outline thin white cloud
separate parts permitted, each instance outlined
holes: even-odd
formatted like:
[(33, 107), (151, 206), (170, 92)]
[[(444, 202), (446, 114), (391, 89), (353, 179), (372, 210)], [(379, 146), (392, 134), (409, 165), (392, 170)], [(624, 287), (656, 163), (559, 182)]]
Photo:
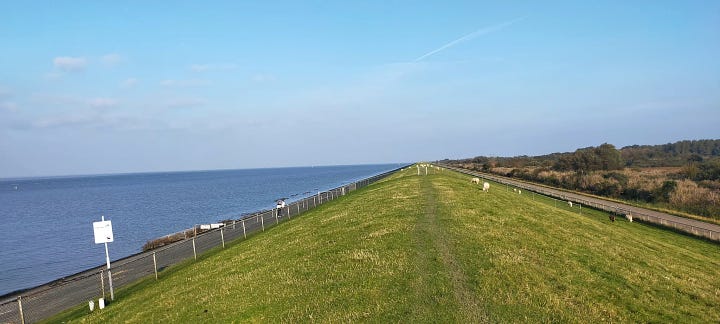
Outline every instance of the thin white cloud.
[(0, 99), (7, 98), (11, 97), (13, 93), (12, 92), (9, 88), (3, 87), (1, 84), (0, 87)]
[(86, 101), (86, 104), (91, 107), (96, 108), (109, 108), (114, 107), (118, 105), (118, 101), (114, 99), (110, 98), (93, 98)]
[(209, 70), (210, 68), (210, 66), (206, 64), (195, 64), (190, 66), (190, 69), (195, 72), (204, 72)]
[(468, 41), (480, 36), (489, 34), (498, 31), (525, 19), (525, 17), (521, 17), (498, 24), (481, 28), (471, 33), (454, 40), (446, 44), (419, 57), (414, 60), (416, 62), (420, 61), (430, 56), (447, 49), (460, 43)]
[(117, 99), (104, 97), (90, 97), (92, 98), (66, 95), (45, 94), (41, 93), (37, 93), (30, 96), (31, 102), (43, 105), (52, 106), (58, 106), (78, 108), (79, 107), (102, 108), (109, 108), (117, 106), (119, 103)]
[(165, 105), (168, 108), (174, 109), (181, 108), (190, 108), (202, 106), (206, 104), (206, 102), (204, 99), (196, 98), (179, 98), (168, 101)]
[(239, 66), (234, 63), (220, 63), (218, 64), (194, 64), (189, 67), (193, 72), (198, 72), (219, 71), (223, 71), (236, 70)]
[(136, 86), (139, 81), (135, 78), (129, 78), (121, 82), (121, 86), (123, 87), (130, 88)]
[(62, 77), (62, 73), (56, 72), (50, 72), (43, 75), (43, 79), (47, 81), (54, 81), (59, 79)]
[(65, 114), (63, 115), (59, 115), (42, 118), (34, 121), (30, 124), (34, 128), (54, 128), (65, 127), (86, 126), (95, 124), (98, 120), (97, 116), (86, 114)]
[(253, 82), (262, 83), (267, 82), (271, 82), (276, 80), (276, 78), (274, 75), (270, 74), (269, 74), (259, 73), (261, 74), (256, 74), (251, 77), (253, 78), (251, 78)]
[(30, 96), (31, 102), (46, 105), (66, 105), (77, 104), (83, 101), (66, 95), (59, 95), (40, 93), (35, 93)]
[(17, 111), (18, 107), (14, 102), (0, 102), (0, 110), (9, 111), (9, 112), (13, 112)]
[(209, 85), (209, 81), (200, 79), (167, 79), (160, 82), (160, 85), (167, 87), (178, 87), (182, 88), (191, 87), (199, 87)]
[(54, 66), (59, 69), (66, 72), (71, 72), (80, 71), (84, 70), (87, 65), (87, 60), (83, 57), (55, 57), (53, 61)]
[(121, 55), (116, 53), (112, 53), (104, 55), (100, 58), (100, 61), (104, 64), (109, 66), (113, 66), (118, 64), (122, 62), (125, 58)]

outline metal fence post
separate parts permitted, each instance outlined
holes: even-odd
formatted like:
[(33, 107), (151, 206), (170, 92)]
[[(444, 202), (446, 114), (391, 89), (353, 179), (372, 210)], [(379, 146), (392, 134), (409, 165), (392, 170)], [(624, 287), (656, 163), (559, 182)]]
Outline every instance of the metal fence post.
[(103, 300), (105, 297), (105, 293), (104, 280), (104, 276), (102, 268), (99, 273), (100, 277), (101, 286), (102, 296)]
[(194, 258), (195, 260), (197, 259), (196, 248), (195, 240), (195, 236), (193, 236), (192, 242)]
[(155, 278), (157, 281), (158, 277), (157, 266), (156, 258), (156, 254), (157, 253), (153, 252), (153, 258), (154, 268)]
[(221, 239), (222, 243), (222, 247), (225, 248), (224, 233), (223, 228), (220, 228)]
[(18, 300), (17, 298), (19, 311), (20, 322), (23, 324), (25, 323), (23, 310), (22, 305), (22, 301), (21, 296), (18, 296)]
[(246, 240), (246, 237), (247, 239), (246, 234), (245, 219), (242, 219), (243, 235), (243, 236)]

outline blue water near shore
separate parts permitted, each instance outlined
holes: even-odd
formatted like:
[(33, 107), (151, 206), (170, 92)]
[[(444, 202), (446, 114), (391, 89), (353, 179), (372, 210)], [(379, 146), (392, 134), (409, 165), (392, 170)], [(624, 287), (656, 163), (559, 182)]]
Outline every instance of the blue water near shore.
[(17, 290), (36, 286), (105, 263), (104, 245), (94, 243), (92, 223), (100, 220), (102, 216), (112, 221), (114, 242), (109, 244), (110, 258), (115, 260), (140, 252), (143, 244), (149, 240), (189, 228), (196, 224), (205, 224), (227, 219), (237, 219), (243, 214), (273, 207), (275, 199), (286, 197), (293, 201), (320, 191), (339, 186), (396, 168), (398, 164), (337, 166), (157, 173), (16, 179), (0, 179), (0, 223), (2, 227), (0, 238), (0, 295)]

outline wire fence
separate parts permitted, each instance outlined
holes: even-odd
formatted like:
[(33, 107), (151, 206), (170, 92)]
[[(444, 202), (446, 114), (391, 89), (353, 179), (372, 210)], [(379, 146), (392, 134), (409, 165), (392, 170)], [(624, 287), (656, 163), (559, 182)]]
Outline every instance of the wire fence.
[(87, 302), (89, 308), (99, 307), (100, 297), (104, 301), (110, 298), (110, 280), (115, 288), (126, 286), (143, 278), (154, 275), (156, 280), (165, 268), (192, 258), (196, 259), (200, 255), (214, 248), (224, 248), (227, 243), (234, 240), (247, 238), (250, 234), (262, 232), (268, 228), (290, 219), (318, 206), (338, 198), (358, 189), (365, 187), (403, 168), (401, 167), (371, 177), (309, 196), (293, 202), (283, 208), (261, 211), (233, 220), (225, 221), (215, 229), (203, 230), (196, 225), (192, 235), (181, 240), (150, 251), (139, 253), (113, 262), (109, 270), (104, 266), (94, 268), (18, 293), (5, 296), (0, 302), (0, 323), (34, 323), (48, 318), (65, 310)]
[(720, 226), (691, 219), (684, 218), (638, 207), (593, 198), (577, 194), (512, 180), (502, 177), (483, 173), (475, 172), (460, 168), (441, 164), (444, 167), (471, 176), (489, 180), (498, 183), (506, 185), (506, 190), (510, 190), (510, 186), (519, 189), (537, 193), (552, 198), (556, 200), (556, 206), (559, 201), (562, 206), (566, 205), (571, 208), (576, 207), (581, 213), (583, 206), (589, 207), (611, 213), (612, 216), (616, 215), (624, 217), (630, 221), (641, 221), (647, 223), (659, 225), (697, 236), (709, 239), (715, 241), (720, 241)]

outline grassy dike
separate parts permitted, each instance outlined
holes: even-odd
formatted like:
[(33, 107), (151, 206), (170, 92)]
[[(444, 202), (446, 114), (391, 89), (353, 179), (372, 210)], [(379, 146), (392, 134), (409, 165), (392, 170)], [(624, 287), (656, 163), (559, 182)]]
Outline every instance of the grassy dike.
[(469, 177), (448, 171), (433, 171), (427, 176), (417, 176), (414, 167), (256, 235), (205, 255), (200, 262), (189, 262), (162, 272), (158, 281), (151, 278), (116, 293), (118, 300), (103, 310), (87, 314), (87, 306), (54, 318), (52, 322), (270, 322), (318, 321), (323, 322), (369, 321), (374, 322), (649, 322), (720, 322), (720, 245), (621, 219), (611, 224), (605, 214), (583, 209), (583, 215), (553, 205), (550, 200), (526, 194), (519, 195), (496, 184), (487, 194), (470, 184)]

